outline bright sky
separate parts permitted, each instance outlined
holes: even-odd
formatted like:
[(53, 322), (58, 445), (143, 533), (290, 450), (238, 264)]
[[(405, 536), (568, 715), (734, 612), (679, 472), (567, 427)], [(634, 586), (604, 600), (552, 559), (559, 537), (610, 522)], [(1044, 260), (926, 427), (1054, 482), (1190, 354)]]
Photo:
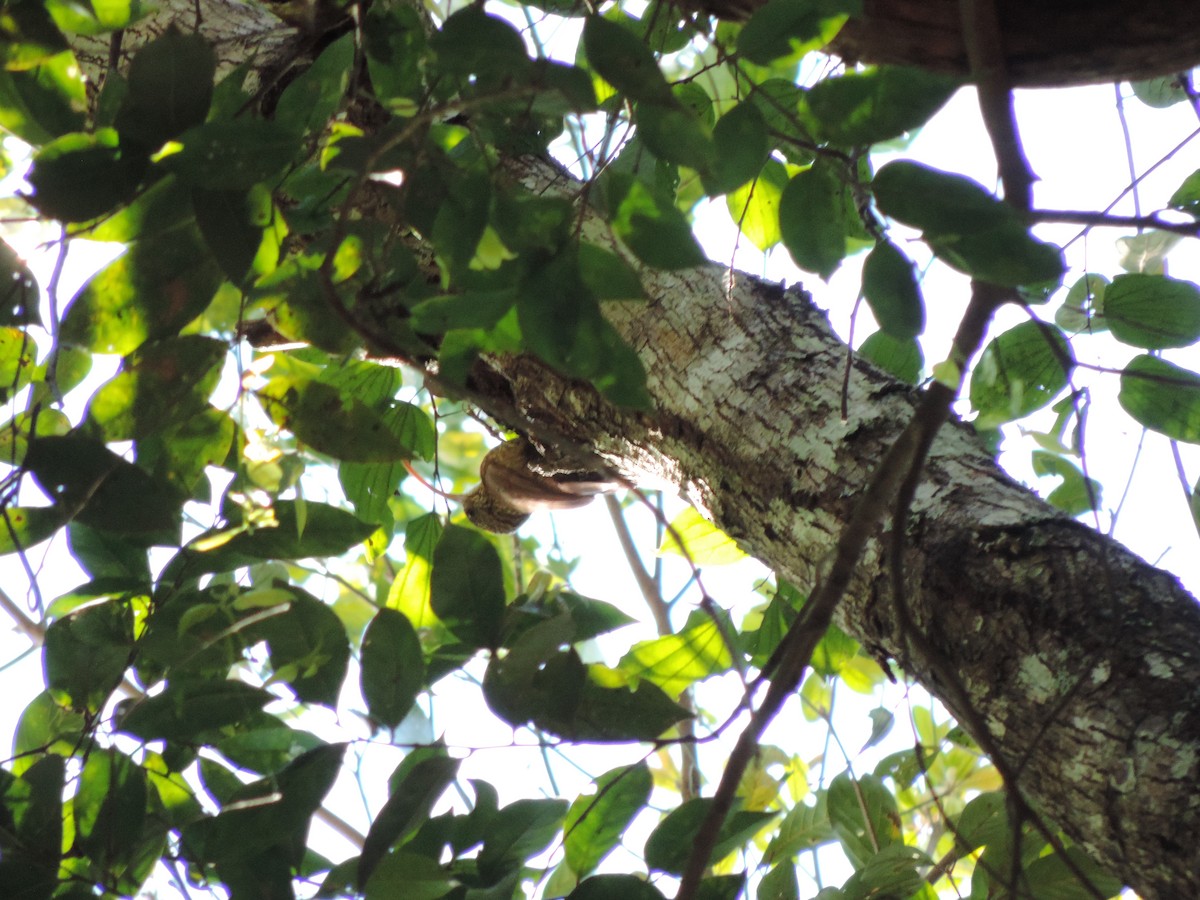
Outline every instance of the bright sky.
[[(1087, 435), (1088, 471), (1105, 486), (1103, 529), (1132, 469), (1133, 485), (1117, 526), (1117, 536), (1147, 558), (1179, 574), (1193, 590), (1200, 589), (1196, 530), (1191, 521), (1165, 440), (1148, 437), (1136, 469), (1132, 464), (1142, 432), (1115, 404), (1116, 376), (1079, 373), (1078, 382), (1089, 386), (1094, 401)], [(1017, 111), (1031, 165), (1042, 180), (1035, 195), (1038, 206), (1095, 210), (1119, 195), (1130, 179), (1112, 86), (1061, 92), (1021, 92)], [(500, 787), (503, 802), (553, 789), (538, 751), (511, 749), (512, 731), (483, 711), (476, 686), (450, 680), (438, 692), (451, 702), (429, 727), (414, 718), (408, 741), (443, 733), (450, 746), (494, 748), (472, 754), (463, 765), (464, 777), (485, 777)], [(582, 558), (572, 582), (580, 593), (614, 603), (641, 619), (649, 618), (620, 552), (602, 503), (583, 510), (538, 519), (532, 526), (545, 547), (557, 537), (564, 556)], [(994, 184), (994, 163), (970, 90), (964, 90), (926, 127), (903, 155)], [(868, 770), (879, 756), (913, 742), (904, 721), (903, 694), (896, 689), (869, 699), (839, 695), (837, 710), (849, 715), (836, 728), (858, 771)], [(743, 242), (736, 265), (775, 280), (802, 281), (845, 336), (862, 258), (849, 260), (827, 286), (795, 269), (781, 247), (762, 260)], [(1166, 111), (1150, 110), (1132, 98), (1126, 104), (1136, 170), (1141, 173), (1197, 127), (1197, 114), (1182, 105)], [(943, 357), (968, 293), (966, 279), (937, 266), (924, 283), (930, 323), (925, 342), (928, 364)], [(558, 795), (572, 798), (595, 775), (641, 756), (637, 748), (572, 750), (573, 763), (550, 757)], [(751, 591), (765, 573), (750, 563), (730, 570), (706, 570), (705, 583), (717, 602), (741, 615), (762, 600)], [(0, 674), (7, 701), (0, 706), (0, 734), (10, 733), (21, 710), (40, 684), (36, 654)], [(59, 540), (30, 554), (47, 601), (82, 580)], [(1200, 154), (1189, 147), (1142, 184), (1143, 212), (1159, 209), (1182, 180), (1200, 165)], [(1123, 232), (1101, 229), (1071, 248), (1067, 259), (1077, 275), (1084, 267), (1111, 274), (1116, 268), (1115, 241)], [(805, 723), (796, 703), (786, 710), (771, 736), (810, 758), (818, 756), (827, 742), (824, 728)], [(733, 244), (733, 228), (722, 201), (700, 211), (698, 221), (703, 242), (713, 259), (728, 262)], [(870, 732), (869, 709), (881, 704), (897, 712), (896, 742), (858, 755)], [(1077, 342), (1078, 356), (1118, 367), (1135, 353), (1102, 337)], [(1194, 241), (1183, 242), (1170, 257), (1170, 273), (1200, 281), (1200, 259)], [(0, 560), (0, 585), (19, 604), (27, 599), (25, 572), (14, 559)], [(1029, 442), (1019, 441), (1014, 428), (1004, 463), (1028, 482)], [(637, 506), (628, 515), (647, 559), (653, 551), (653, 519)], [(361, 825), (362, 798), (349, 783), (334, 800), (340, 815)], [(84, 253), (73, 253), (60, 302), (98, 261)], [(734, 700), (733, 684), (706, 686), (701, 702), (723, 712)], [(368, 783), (378, 785), (400, 756), (385, 752), (363, 769)], [(715, 745), (702, 750), (702, 768), (711, 783), (718, 779), (726, 747)], [(613, 662), (630, 642), (648, 635), (627, 628), (600, 648)], [(54, 257), (21, 243), (44, 288)], [(683, 564), (669, 559), (665, 591), (670, 597), (689, 576)], [(0, 660), (13, 659), (28, 647), (18, 634), (0, 644)], [(1200, 477), (1200, 453), (1183, 448), (1190, 478)], [(1066, 241), (1078, 228), (1040, 228), (1045, 238)], [(1193, 348), (1170, 358), (1200, 370), (1200, 358)], [(859, 341), (873, 330), (864, 306), (856, 328)], [(922, 264), (929, 258), (922, 245), (912, 242), (905, 247)], [(823, 861), (826, 884), (838, 884), (843, 876)], [(617, 853), (608, 868), (627, 869), (634, 861)], [(845, 762), (832, 749), (830, 778)], [(676, 624), (685, 618), (690, 597), (680, 603)], [(351, 851), (335, 842), (330, 854), (337, 858)], [(375, 812), (383, 800), (375, 790), (368, 803)], [(1113, 211), (1132, 214), (1132, 197)], [(1037, 311), (1051, 319), (1057, 300)], [(340, 726), (360, 735), (362, 728), (344, 720)], [(1014, 325), (1022, 315), (1012, 310), (1003, 319)]]

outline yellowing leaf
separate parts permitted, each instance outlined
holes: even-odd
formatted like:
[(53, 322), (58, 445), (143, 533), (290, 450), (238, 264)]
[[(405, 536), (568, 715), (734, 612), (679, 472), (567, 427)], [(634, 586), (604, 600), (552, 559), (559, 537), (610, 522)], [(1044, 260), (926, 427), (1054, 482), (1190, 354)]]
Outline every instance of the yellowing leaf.
[(702, 517), (695, 508), (689, 507), (672, 521), (659, 551), (660, 555), (670, 553), (688, 557), (696, 566), (727, 565), (739, 562), (747, 556), (732, 539)]

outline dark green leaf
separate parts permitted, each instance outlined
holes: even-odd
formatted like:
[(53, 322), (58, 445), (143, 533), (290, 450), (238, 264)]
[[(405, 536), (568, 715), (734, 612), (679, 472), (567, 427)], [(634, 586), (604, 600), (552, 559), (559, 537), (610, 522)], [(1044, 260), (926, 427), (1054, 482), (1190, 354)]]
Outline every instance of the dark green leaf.
[(407, 617), (393, 609), (383, 608), (373, 618), (364, 635), (361, 653), (361, 690), (372, 718), (387, 727), (396, 728), (409, 712), (425, 682), (425, 665), (420, 641)]
[(139, 439), (197, 415), (207, 408), (208, 397), (217, 385), (228, 349), (222, 341), (197, 335), (186, 335), (145, 344), (127, 358), (121, 372), (97, 390), (88, 404), (88, 419), (96, 425), (106, 441), (121, 441)]
[(240, 767), (256, 772), (273, 773), (280, 771), (302, 754), (323, 745), (321, 740), (310, 733), (280, 724), (273, 726), (266, 725), (234, 734), (217, 742), (215, 746), (223, 756)]
[(345, 627), (330, 607), (304, 591), (294, 587), (285, 590), (290, 596), (282, 613), (268, 617), (254, 627), (253, 633), (267, 640), (275, 679), (287, 683), (301, 702), (335, 706), (347, 671), (350, 649)]
[(426, 856), (402, 850), (389, 853), (382, 858), (365, 885), (361, 888), (365, 900), (392, 900), (401, 896), (406, 900), (434, 900), (453, 894), (458, 882), (449, 869), (440, 865), (437, 861)]
[(147, 741), (162, 739), (170, 741), (202, 741), (208, 732), (249, 719), (276, 698), (264, 690), (236, 680), (184, 680), (171, 680), (163, 692), (150, 697), (139, 698), (117, 722), (118, 729)]
[(109, 600), (93, 605), (84, 607), (51, 624), (46, 631), (44, 642), (44, 663), (47, 686), (57, 703), (94, 715), (103, 707), (123, 676), (134, 648), (132, 611), (127, 604), (118, 600)]
[[(0, 326), (15, 326), (20, 327), (40, 323), (38, 284), (33, 274), (8, 243), (0, 239)], [(70, 387), (63, 387), (60, 381), (60, 390), (67, 391)]]
[(875, 176), (872, 186), (879, 209), (890, 217), (919, 229), (935, 254), (950, 265), (979, 279), (1002, 285), (1025, 285), (1057, 279), (1064, 270), (1059, 248), (1033, 238), (1013, 208), (995, 198), (977, 183), (966, 178), (906, 161), (887, 163)]
[(98, 217), (132, 197), (146, 166), (145, 159), (123, 155), (117, 144), (116, 133), (107, 128), (92, 134), (68, 134), (48, 144), (35, 156), (28, 180), (34, 191), (28, 201), (44, 216), (67, 222), (82, 222)]
[(568, 805), (566, 801), (554, 799), (526, 799), (517, 801), (501, 809), (489, 823), (483, 847), (478, 857), (479, 872), (487, 883), (496, 883), (506, 876), (520, 873), (529, 858), (543, 852), (559, 834)]
[(147, 340), (175, 335), (208, 306), (221, 280), (221, 274), (195, 226), (184, 226), (137, 241), (120, 257), (94, 276), (75, 297), (65, 312), (60, 337), (67, 345), (84, 347), (99, 353), (129, 354)]
[(570, 806), (563, 826), (566, 860), (572, 871), (580, 878), (590, 874), (609, 852), (617, 846), (633, 818), (647, 804), (652, 786), (651, 774), (644, 763), (615, 769), (596, 779), (594, 792), (579, 797)]
[(496, 16), (485, 13), (481, 6), (467, 6), (457, 11), (446, 20), (442, 28), (431, 37), (429, 44), (436, 56), (436, 66), (439, 71), (458, 76), (476, 75), (486, 77), (497, 77), (518, 73), (529, 67), (530, 63), (522, 37), (509, 23)]
[(0, 773), (0, 859), (0, 895), (25, 900), (48, 900), (59, 885), (59, 868), (62, 852), (64, 813), (62, 807), (64, 784), (64, 762), (59, 756), (45, 756), (29, 767), (19, 779), (5, 772)]
[(1131, 361), (1122, 373), (1118, 398), (1122, 407), (1139, 423), (1170, 438), (1191, 443), (1200, 443), (1200, 375), (1149, 355), (1142, 355)]
[(167, 544), (178, 531), (181, 511), (181, 497), (141, 468), (119, 457), (99, 442), (76, 435), (40, 437), (31, 444), (26, 463), (42, 490), (81, 523), (93, 528), (123, 534), (160, 538)]
[(934, 862), (926, 854), (917, 848), (898, 843), (894, 843), (884, 847), (870, 858), (842, 887), (847, 896), (856, 897), (889, 896), (912, 897), (922, 888), (923, 880), (920, 871), (928, 869)]
[(96, 748), (88, 755), (79, 777), (79, 784), (74, 800), (74, 818), (77, 846), (99, 866), (123, 868), (133, 862), (132, 855), (138, 848), (147, 812), (147, 780), (145, 771), (119, 750)]
[(296, 134), (273, 121), (253, 118), (208, 122), (189, 130), (178, 138), (183, 148), (162, 158), (159, 164), (165, 170), (174, 173), (181, 184), (210, 191), (245, 190), (256, 184), (274, 179), (301, 150), (301, 141)]
[(712, 137), (716, 152), (712, 173), (703, 179), (706, 193), (713, 195), (726, 193), (739, 187), (758, 175), (767, 161), (771, 150), (766, 120), (753, 100), (747, 100), (740, 103), (720, 118), (714, 127)]
[(910, 68), (884, 66), (868, 70), (822, 79), (806, 93), (807, 106), (820, 127), (819, 137), (843, 146), (868, 145), (895, 138), (924, 124), (949, 98), (959, 86), (959, 80), (943, 74)]
[(198, 33), (185, 34), (172, 25), (161, 35), (139, 49), (130, 64), (127, 77), (128, 91), (117, 114), (116, 127), (121, 136), (121, 145), (145, 152), (153, 151), (169, 140), (204, 121), (211, 103), (216, 59), (211, 47)]
[(268, 191), (259, 187), (248, 190), (211, 191), (199, 190), (192, 193), (197, 224), (205, 241), (226, 277), (235, 284), (242, 285), (251, 273), (263, 274), (274, 270), (279, 256), (279, 244), (283, 236), (282, 223)]
[(360, 888), (367, 884), (376, 868), (391, 847), (417, 831), (429, 818), (433, 806), (455, 779), (458, 767), (458, 761), (445, 756), (433, 756), (418, 760), (414, 765), (406, 766), (402, 763), (396, 774), (403, 776), (396, 780), (394, 774), (389, 799), (375, 819), (364, 841), (357, 868), (356, 881)]
[(984, 350), (971, 376), (970, 397), (973, 408), (979, 412), (977, 427), (989, 427), (1024, 416), (1048, 404), (1067, 385), (1074, 360), (1070, 345), (1057, 327), (1030, 320), (993, 339)]
[(785, 862), (776, 866), (761, 879), (756, 896), (756, 900), (799, 900), (799, 888), (795, 866), (789, 862)]
[(970, 851), (999, 839), (1007, 837), (1012, 831), (1007, 814), (1007, 801), (1003, 791), (993, 791), (977, 796), (968, 802), (959, 817), (954, 833), (960, 847), (965, 851)]
[(645, 300), (646, 295), (639, 276), (622, 257), (609, 250), (588, 242), (580, 242), (578, 249), (579, 271), (583, 282), (600, 301), (617, 300)]
[(673, 204), (657, 198), (643, 183), (623, 173), (609, 172), (604, 179), (605, 204), (614, 232), (642, 261), (656, 268), (669, 269), (685, 268), (702, 264), (706, 259), (694, 236), (687, 220)]
[(924, 330), (925, 322), (924, 303), (916, 277), (913, 264), (891, 241), (881, 240), (868, 255), (864, 263), (862, 277), (863, 293), (881, 329), (893, 337), (902, 340), (913, 338)]
[(846, 253), (846, 222), (844, 197), (845, 187), (830, 167), (816, 164), (791, 179), (780, 200), (779, 223), (782, 240), (797, 265), (804, 269), (819, 274), (826, 282), (840, 265)]
[(372, 87), (381, 101), (388, 103), (403, 100), (414, 106), (422, 90), (423, 76), (420, 66), (425, 49), (425, 29), (419, 13), (412, 7), (390, 4), (372, 4), (367, 12), (364, 28), (367, 63)]
[(491, 329), (515, 306), (518, 294), (514, 287), (492, 291), (469, 291), (462, 293), (434, 297), (419, 303), (412, 310), (412, 327), (418, 332), (424, 334), (440, 334), (455, 328), (472, 328)]
[(641, 877), (634, 875), (618, 874), (596, 876), (585, 880), (573, 891), (568, 895), (567, 900), (664, 900), (664, 895), (656, 888)]
[[(1023, 870), (1022, 878), (1029, 886), (1033, 900), (1090, 900), (1097, 896), (1112, 897), (1121, 893), (1122, 882), (1103, 869), (1079, 847), (1066, 848), (1065, 855), (1070, 858), (1069, 862), (1058, 852), (1035, 859)], [(1082, 872), (1086, 878), (1086, 882), (1080, 879), (1076, 872)]]
[(1104, 291), (1104, 317), (1114, 337), (1126, 344), (1147, 349), (1162, 349), (1188, 346), (1200, 338), (1200, 289), (1194, 284), (1158, 275), (1136, 273), (1117, 275)]
[(1104, 316), (1104, 299), (1110, 279), (1095, 273), (1086, 273), (1073, 284), (1067, 293), (1062, 306), (1055, 314), (1055, 323), (1065, 331), (1072, 333), (1082, 332), (1099, 333), (1107, 330), (1108, 326)]
[(351, 72), (354, 68), (355, 35), (347, 34), (331, 43), (321, 52), (316, 61), (286, 87), (275, 108), (274, 120), (285, 129), (297, 134), (321, 131), (340, 105), (345, 95)]
[[(306, 502), (304, 514), (304, 527), (300, 529), (295, 501), (277, 501), (274, 505), (276, 527), (261, 527), (233, 533), (226, 542), (218, 542), (223, 533), (218, 530), (201, 535), (191, 544), (213, 548), (206, 551), (184, 548), (168, 566), (160, 579), (166, 584), (185, 574), (192, 577), (207, 573), (228, 571), (264, 560), (291, 560), (339, 556), (374, 532), (376, 526), (359, 520), (347, 511), (322, 503)], [(233, 521), (230, 528), (237, 529), (239, 522)]]
[(138, 463), (155, 477), (175, 488), (179, 494), (197, 498), (198, 488), (208, 488), (208, 482), (203, 476), (208, 467), (223, 463), (229, 455), (237, 428), (228, 413), (207, 406), (183, 421), (167, 425), (163, 429), (140, 440), (138, 446)]
[(650, 150), (660, 159), (686, 166), (702, 172), (709, 172), (713, 166), (716, 152), (710, 130), (693, 112), (677, 103), (657, 103), (643, 101), (638, 104), (636, 121), (640, 136)]
[(588, 17), (584, 25), (582, 42), (589, 64), (610, 84), (633, 101), (673, 105), (676, 101), (652, 53), (642, 41), (629, 30), (602, 17), (593, 15)]
[(828, 792), (827, 807), (830, 822), (849, 859), (856, 869), (861, 870), (879, 850), (902, 842), (899, 814), (896, 799), (883, 783), (872, 774), (856, 780), (844, 772), (833, 779)]
[(861, 12), (861, 0), (770, 0), (765, 4), (757, 8), (738, 36), (737, 43), (740, 54), (753, 63), (764, 66), (781, 57), (798, 57), (809, 51), (824, 46), (835, 36), (850, 14)]
[[(645, 859), (648, 867), (680, 876), (690, 857), (695, 838), (713, 803), (712, 798), (695, 798), (685, 802), (671, 812), (659, 823), (646, 842)], [(742, 810), (734, 812), (727, 817), (720, 831), (709, 862), (715, 864), (744, 845), (778, 813)]]
[(500, 626), (506, 604), (501, 561), (493, 544), (479, 532), (452, 524), (446, 526), (433, 553), (433, 568), (430, 587), (432, 610), (457, 638), (476, 647), (498, 647)]

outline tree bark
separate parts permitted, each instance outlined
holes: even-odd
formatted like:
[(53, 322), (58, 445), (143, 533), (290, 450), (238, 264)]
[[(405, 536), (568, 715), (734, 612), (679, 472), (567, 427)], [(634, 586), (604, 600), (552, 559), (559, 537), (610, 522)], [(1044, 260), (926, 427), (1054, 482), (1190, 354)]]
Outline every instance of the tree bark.
[[(958, 672), (972, 705), (1028, 796), (1088, 851), (1148, 898), (1175, 899), (1200, 896), (1200, 609), (1173, 577), (1149, 566), (1124, 548), (1059, 514), (1003, 473), (965, 425), (951, 424), (938, 436), (910, 517), (905, 570), (912, 617), (936, 652)], [(640, 353), (656, 408), (648, 414), (613, 408), (591, 390), (526, 357), (481, 360), (468, 387), (469, 398), (507, 425), (562, 451), (587, 449), (632, 483), (668, 483), (779, 574), (804, 589), (814, 584), (872, 471), (912, 416), (918, 394), (861, 360), (852, 360), (844, 381), (848, 350), (804, 293), (735, 273), (715, 265), (676, 273), (644, 272), (650, 302), (609, 304), (605, 314)], [(927, 659), (909, 657), (897, 630), (886, 568), (886, 536), (868, 547), (838, 617), (842, 627), (879, 655), (897, 658), (913, 677), (954, 706)], [(532, 188), (576, 194), (578, 186), (547, 162), (515, 161), (512, 171)], [(593, 217), (583, 224), (589, 240), (608, 241), (603, 224)], [(208, 35), (216, 17), (200, 18), (200, 29)]]

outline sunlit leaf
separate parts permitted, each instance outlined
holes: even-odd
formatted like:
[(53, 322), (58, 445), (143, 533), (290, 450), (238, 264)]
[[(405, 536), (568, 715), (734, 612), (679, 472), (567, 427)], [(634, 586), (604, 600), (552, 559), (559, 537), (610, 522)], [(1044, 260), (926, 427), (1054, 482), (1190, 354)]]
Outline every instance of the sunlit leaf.
[(589, 875), (611, 850), (617, 846), (633, 818), (646, 805), (653, 784), (649, 771), (643, 763), (615, 769), (596, 779), (594, 792), (582, 795), (572, 803), (567, 813), (563, 828), (566, 859), (572, 870), (579, 878)]
[(738, 37), (738, 50), (747, 60), (763, 66), (781, 57), (797, 57), (810, 50), (823, 46), (833, 38), (849, 16), (861, 12), (861, 0), (772, 0), (756, 9)]
[(714, 621), (708, 621), (676, 634), (667, 635), (635, 644), (619, 663), (618, 668), (633, 679), (646, 679), (661, 687), (669, 696), (677, 696), (695, 683), (730, 667), (733, 662), (721, 629)]
[(781, 240), (779, 209), (782, 194), (788, 183), (787, 171), (782, 163), (769, 159), (756, 178), (727, 194), (726, 205), (732, 219), (739, 227), (742, 233), (754, 246), (763, 251), (770, 249)]
[(702, 516), (696, 508), (689, 506), (673, 519), (665, 530), (662, 544), (659, 549), (660, 554), (669, 553), (684, 556), (697, 566), (726, 565), (739, 562), (749, 557), (735, 541)]

